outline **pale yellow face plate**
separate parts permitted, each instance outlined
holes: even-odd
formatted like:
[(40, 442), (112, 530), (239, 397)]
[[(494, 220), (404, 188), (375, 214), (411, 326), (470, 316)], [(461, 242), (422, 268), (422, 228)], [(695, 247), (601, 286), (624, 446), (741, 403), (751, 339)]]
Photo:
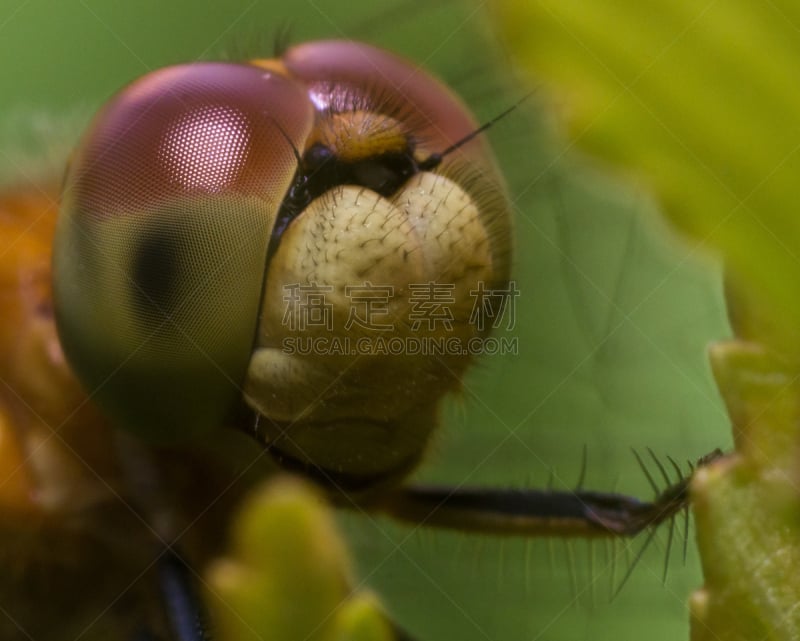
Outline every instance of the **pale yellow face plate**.
[[(376, 473), (397, 461), (413, 455), (436, 421), (433, 416), (426, 422), (400, 424), (398, 417), (435, 405), (441, 396), (454, 388), (471, 358), (454, 354), (432, 357), (424, 346), (429, 339), (447, 340), (451, 350), (467, 350), (467, 342), (481, 334), (471, 319), (476, 299), (470, 293), (481, 283), (492, 283), (494, 267), (488, 229), (475, 202), (458, 184), (443, 176), (427, 172), (416, 175), (390, 199), (360, 187), (342, 186), (317, 199), (287, 230), (271, 265), (265, 288), (258, 342), (249, 366), (245, 386), (245, 400), (269, 421), (292, 425), (290, 448), (294, 457), (313, 458), (314, 464), (332, 468), (342, 464), (342, 453), (319, 435), (320, 430), (346, 432), (349, 451), (370, 450), (371, 456), (349, 466), (357, 473)], [(414, 296), (432, 282), (444, 299), (441, 319), (433, 320), (414, 313)], [(323, 322), (309, 323), (321, 303), (325, 306)], [(353, 419), (362, 425), (357, 435), (363, 442), (353, 447)], [(322, 295), (291, 298), (297, 287)], [(354, 292), (369, 297), (371, 314), (367, 313), (367, 302), (354, 300)], [(397, 346), (397, 353), (386, 354), (387, 341)], [(346, 346), (347, 354), (334, 353), (337, 343)], [(302, 346), (307, 353), (298, 353), (294, 346)], [(410, 353), (417, 344), (423, 353)]]

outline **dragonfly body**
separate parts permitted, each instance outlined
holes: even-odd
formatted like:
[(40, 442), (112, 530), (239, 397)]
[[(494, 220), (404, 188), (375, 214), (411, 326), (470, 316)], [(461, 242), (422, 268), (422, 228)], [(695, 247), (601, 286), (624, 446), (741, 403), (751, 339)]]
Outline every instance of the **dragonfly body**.
[[(152, 352), (114, 379), (148, 344), (146, 339), (120, 355), (114, 336), (129, 337), (120, 282), (131, 278), (139, 289), (151, 285), (136, 258), (126, 265), (114, 233), (101, 228), (107, 221), (123, 228), (151, 203), (163, 204), (175, 189), (190, 207), (203, 199), (218, 203), (242, 195), (242, 179), (228, 177), (227, 194), (191, 167), (174, 167), (192, 148), (176, 149), (164, 196), (152, 191), (126, 209), (114, 196), (148, 183), (163, 149), (146, 137), (153, 129), (146, 119), (139, 130), (107, 137), (108, 119), (93, 127), (71, 162), (65, 188), (7, 194), (1, 204), (8, 246), (0, 264), (4, 294), (3, 345), (5, 433), (6, 502), (16, 524), (5, 533), (20, 572), (12, 612), (28, 612), (14, 626), (48, 637), (53, 624), (37, 621), (35, 604), (50, 600), (53, 614), (63, 610), (64, 630), (102, 635), (117, 627), (134, 629), (154, 600), (147, 594), (159, 550), (175, 536), (197, 563), (218, 551), (230, 507), (265, 465), (265, 458), (244, 476), (223, 450), (258, 451), (258, 445), (222, 428), (228, 422), (247, 431), (260, 427), (276, 458), (286, 465), (323, 471), (327, 486), (357, 493), (400, 481), (417, 465), (438, 422), (438, 402), (458, 384), (473, 355), (381, 357), (370, 352), (353, 357), (285, 357), (277, 346), (297, 328), (284, 320), (285, 283), (327, 288), (338, 303), (335, 331), (347, 338), (345, 286), (380, 287), (390, 290), (387, 320), (404, 336), (453, 334), (460, 344), (487, 331), (469, 324), (474, 303), (468, 293), (480, 285), (504, 286), (509, 276), (510, 225), (501, 182), (484, 141), (477, 139), (444, 161), (429, 159), (458, 143), (478, 126), (445, 87), (390, 54), (361, 45), (320, 43), (291, 50), (284, 61), (257, 60), (251, 65), (208, 65), (200, 71), (236, 87), (236, 74), (259, 81), (271, 75), (279, 87), (252, 97), (255, 136), (270, 133), (240, 171), (279, 191), (258, 196), (269, 209), (241, 230), (240, 239), (261, 239), (249, 267), (269, 271), (248, 276), (240, 263), (229, 273), (239, 283), (221, 289), (227, 295), (205, 312), (223, 319), (223, 336), (232, 335), (231, 306), (242, 298), (242, 287), (255, 288), (241, 339), (234, 336), (234, 347), (256, 340), (254, 355), (233, 393), (247, 403), (222, 405), (219, 394), (197, 375), (197, 359), (183, 370), (156, 365), (150, 387), (141, 383), (141, 368)], [(281, 245), (269, 234), (285, 190), (305, 188), (294, 155), (323, 144), (355, 172), (359, 162), (399, 150), (411, 164), (442, 164), (435, 174), (413, 168), (405, 191), (381, 187), (393, 201), (363, 185), (345, 186), (337, 177), (288, 221)], [(438, 281), (459, 297), (443, 327), (423, 322), (420, 331), (407, 319), (411, 288)], [(159, 277), (170, 270), (159, 251), (168, 252), (173, 222), (156, 220), (127, 238), (142, 245)], [(174, 448), (154, 447), (119, 434), (116, 425), (136, 423), (147, 435), (165, 428), (195, 432), (194, 419), (200, 422), (204, 437)], [(174, 119), (192, 113), (192, 67), (185, 90), (173, 79), (156, 105), (175, 97), (164, 128), (175, 131)], [(131, 104), (177, 71), (158, 72), (128, 90)], [(350, 242), (331, 252), (305, 249), (326, 221), (333, 221), (322, 240)], [(289, 109), (280, 103), (313, 88), (315, 100), (340, 101), (314, 111), (311, 101)], [(78, 611), (72, 608), (71, 584), (92, 584)], [(216, 97), (200, 94), (200, 111), (232, 97), (229, 91)], [(104, 611), (100, 605), (111, 590), (121, 593), (120, 603)], [(185, 298), (193, 304), (216, 286), (203, 284)], [(186, 328), (155, 337), (156, 352)], [(145, 292), (150, 302), (163, 303), (158, 284)], [(242, 252), (240, 247), (227, 247), (220, 264)], [(172, 345), (184, 366), (185, 342)], [(215, 150), (200, 142), (201, 163)], [(110, 583), (90, 580), (102, 568)], [(212, 370), (234, 371), (211, 358)], [(48, 575), (44, 582), (35, 579), (38, 566)], [(214, 264), (206, 266), (211, 278), (220, 277)], [(105, 110), (124, 117), (124, 106)], [(252, 160), (257, 151), (273, 162)], [(390, 93), (405, 84), (408, 95)], [(55, 314), (51, 287), (55, 268)], [(223, 396), (231, 398), (228, 375)], [(56, 233), (58, 202), (63, 212)], [(133, 409), (118, 413), (121, 401)], [(133, 320), (149, 314), (137, 309)], [(121, 123), (136, 128), (135, 119)]]

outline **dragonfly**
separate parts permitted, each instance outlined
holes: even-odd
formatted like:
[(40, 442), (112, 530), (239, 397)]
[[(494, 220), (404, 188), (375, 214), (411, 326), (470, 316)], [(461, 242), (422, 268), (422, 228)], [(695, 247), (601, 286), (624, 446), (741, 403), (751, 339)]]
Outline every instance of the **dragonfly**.
[[(73, 386), (73, 391), (74, 397), (70, 411), (71, 412), (72, 407), (80, 405), (82, 412), (92, 414), (91, 418), (83, 419), (80, 424), (92, 424), (98, 426), (96, 430), (100, 435), (96, 441), (94, 436), (90, 438), (85, 432), (77, 433), (73, 436), (70, 435), (70, 429), (65, 429), (61, 433), (67, 445), (71, 445), (73, 449), (78, 449), (81, 453), (85, 452), (90, 453), (96, 450), (95, 455), (99, 461), (96, 462), (92, 459), (86, 459), (91, 461), (93, 470), (103, 470), (103, 466), (105, 446), (93, 445), (95, 446), (73, 445), (72, 442), (73, 437), (79, 442), (83, 440), (90, 440), (95, 443), (101, 443), (105, 442), (109, 439), (127, 441), (126, 445), (132, 447), (133, 453), (128, 457), (137, 463), (133, 467), (137, 470), (134, 474), (140, 474), (142, 469), (147, 467), (146, 463), (148, 458), (148, 453), (144, 452), (142, 457), (138, 459), (135, 453), (138, 447), (142, 447), (136, 443), (131, 444), (129, 438), (123, 434), (120, 435), (115, 432), (109, 436), (105, 427), (101, 427), (104, 423), (104, 419), (100, 417), (99, 412), (95, 417), (96, 409), (92, 409), (82, 405), (82, 393), (79, 387)], [(190, 467), (194, 465), (198, 453), (194, 452), (189, 457), (179, 449), (172, 448), (162, 451), (159, 456), (163, 456), (174, 468), (176, 476), (180, 476), (179, 472), (181, 463), (181, 459), (190, 459), (185, 463)], [(97, 519), (97, 523), (110, 523), (123, 532), (130, 531), (131, 519), (130, 515), (118, 514), (104, 515), (96, 514)], [(232, 491), (227, 500), (218, 506), (221, 515), (216, 520), (219, 524), (223, 523), (227, 520), (228, 512), (236, 502), (238, 494)], [(187, 506), (191, 504), (192, 500), (192, 494), (196, 494), (196, 488), (193, 488), (194, 492), (185, 492), (189, 495), (181, 495), (177, 498), (173, 497), (171, 501), (167, 501), (169, 497), (159, 496), (158, 501), (172, 502), (175, 501)], [(225, 447), (220, 446), (220, 449), (231, 450), (238, 448), (246, 448), (251, 444), (242, 442), (245, 439), (239, 439), (226, 435), (225, 441), (235, 441), (235, 443), (225, 443)], [(206, 479), (208, 483), (224, 483), (225, 479), (218, 479), (214, 480), (212, 471), (215, 467), (214, 462), (214, 457), (210, 457), (211, 461), (208, 467), (204, 467), (204, 473), (209, 477)], [(152, 541), (148, 540), (151, 535), (146, 532), (140, 535), (141, 539), (139, 549), (145, 550), (146, 555), (148, 550), (152, 550)], [(106, 492), (113, 492), (116, 488), (118, 481), (114, 476), (115, 472), (113, 474), (109, 472), (108, 477), (108, 485), (105, 489)], [(287, 142), (287, 147), (291, 152), (291, 146), (286, 138), (291, 139), (291, 132), (287, 132), (279, 133), (278, 139)], [(561, 198), (568, 200), (570, 196), (568, 189), (566, 195), (560, 194), (558, 189), (555, 189), (555, 195), (550, 194), (550, 199), (556, 199)], [(29, 326), (30, 316), (36, 316), (32, 312), (26, 317), (18, 321), (21, 326)], [(580, 329), (590, 333), (594, 326), (592, 322), (581, 324)], [(132, 580), (132, 577), (120, 573), (118, 581)], [(102, 556), (96, 560), (98, 568), (103, 566)], [(87, 575), (94, 575), (99, 574), (97, 569), (93, 572), (87, 568)], [(31, 594), (30, 599), (31, 603), (36, 603), (36, 594)], [(23, 205), (17, 211), (30, 212)], [(131, 564), (135, 567), (142, 567), (137, 564), (141, 559), (135, 559), (136, 562)], [(49, 343), (51, 346), (56, 339), (51, 335)], [(78, 530), (81, 534), (87, 530), (84, 526)], [(90, 497), (86, 495), (81, 495), (81, 498), (88, 501)], [(108, 538), (113, 538), (113, 532), (107, 532)], [(443, 451), (440, 458), (444, 458), (444, 446), (442, 446)], [(51, 370), (48, 363), (47, 372), (58, 370)], [(219, 474), (224, 475), (225, 471), (220, 469)], [(22, 223), (24, 225), (29, 218), (26, 217)], [(86, 485), (93, 486), (94, 484), (87, 481)], [(48, 247), (44, 247), (41, 251), (46, 252)], [(90, 522), (89, 529), (93, 526), (98, 527)], [(67, 542), (62, 539), (60, 542), (62, 545)], [(67, 589), (65, 585), (60, 586), (63, 590)], [(207, 449), (213, 449), (214, 446), (208, 446)], [(71, 502), (71, 505), (76, 506), (76, 502)], [(27, 367), (32, 360), (28, 359)], [(34, 296), (34, 302), (40, 303), (42, 301), (36, 301)], [(36, 311), (38, 305), (32, 309)], [(47, 380), (46, 376), (40, 380)], [(61, 389), (57, 384), (53, 386)], [(48, 345), (48, 340), (43, 343)], [(58, 619), (58, 614), (53, 616)], [(44, 260), (41, 262), (45, 263), (48, 261)], [(62, 372), (59, 376), (64, 376)], [(160, 469), (160, 465), (155, 466)]]

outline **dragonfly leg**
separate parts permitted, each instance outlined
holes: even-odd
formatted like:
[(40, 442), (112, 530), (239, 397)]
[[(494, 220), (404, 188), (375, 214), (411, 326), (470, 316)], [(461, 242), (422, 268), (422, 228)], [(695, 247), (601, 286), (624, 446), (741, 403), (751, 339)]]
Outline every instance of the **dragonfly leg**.
[(209, 641), (205, 623), (205, 609), (197, 593), (195, 581), (189, 568), (180, 556), (171, 548), (166, 548), (159, 561), (158, 566), (159, 581), (166, 617), (175, 641)]
[[(500, 535), (578, 537), (582, 538), (632, 536), (668, 520), (688, 506), (690, 475), (665, 488), (653, 501), (644, 501), (625, 495), (582, 490), (566, 491), (429, 486), (406, 486), (389, 492), (372, 508), (404, 521), (426, 526)], [(721, 456), (721, 452), (714, 452), (697, 462), (700, 467)]]

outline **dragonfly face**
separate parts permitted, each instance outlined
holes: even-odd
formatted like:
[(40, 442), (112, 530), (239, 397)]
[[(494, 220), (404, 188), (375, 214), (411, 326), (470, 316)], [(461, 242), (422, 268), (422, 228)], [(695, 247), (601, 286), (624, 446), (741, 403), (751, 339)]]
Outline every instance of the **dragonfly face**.
[[(232, 419), (241, 397), (263, 426), (266, 439), (278, 455), (338, 476), (340, 484), (362, 487), (404, 476), (421, 457), (443, 395), (455, 388), (470, 360), (467, 344), (485, 333), (474, 292), (505, 290), (510, 273), (510, 216), (501, 181), (485, 144), (475, 139), (454, 150), (478, 125), (446, 87), (395, 56), (363, 44), (330, 40), (293, 47), (279, 59), (242, 64), (198, 63), (156, 71), (121, 91), (98, 115), (70, 162), (54, 247), (54, 302), (61, 341), (70, 362), (97, 402), (121, 425), (159, 441), (185, 439), (219, 428)], [(450, 354), (412, 353), (385, 354), (376, 342), (448, 338)], [(413, 296), (421, 291), (444, 291), (448, 304), (441, 318), (414, 317)], [(286, 347), (300, 337), (320, 342), (307, 353), (294, 353)], [(323, 353), (322, 345), (353, 341), (346, 355)], [(371, 301), (370, 309), (357, 309), (358, 299)], [(321, 323), (310, 323), (313, 312), (322, 312)]]

